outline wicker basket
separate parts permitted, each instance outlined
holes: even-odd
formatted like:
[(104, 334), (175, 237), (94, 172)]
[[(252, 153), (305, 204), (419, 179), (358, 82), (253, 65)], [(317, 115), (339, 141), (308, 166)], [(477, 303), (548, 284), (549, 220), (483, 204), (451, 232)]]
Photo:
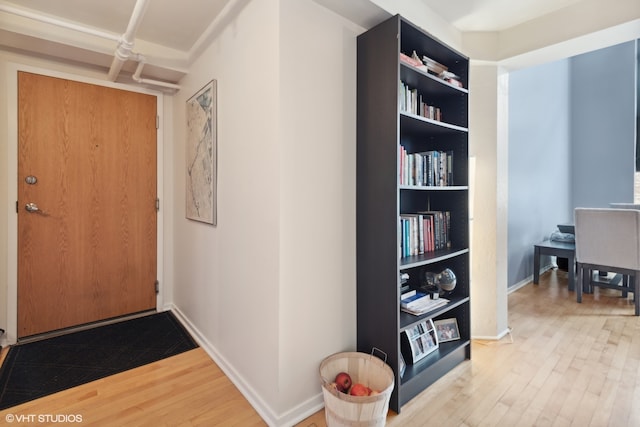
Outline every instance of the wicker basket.
[[(330, 356), (323, 360), (320, 366), (320, 375), (325, 406), (325, 416), (328, 427), (347, 426), (351, 427), (370, 426), (385, 426), (390, 397), (394, 387), (394, 375), (392, 370), (383, 360), (370, 354), (355, 352), (342, 352)], [(338, 391), (331, 385), (339, 372), (347, 372), (351, 376), (353, 383), (361, 383), (374, 390), (378, 390), (379, 394), (368, 396), (352, 396)]]

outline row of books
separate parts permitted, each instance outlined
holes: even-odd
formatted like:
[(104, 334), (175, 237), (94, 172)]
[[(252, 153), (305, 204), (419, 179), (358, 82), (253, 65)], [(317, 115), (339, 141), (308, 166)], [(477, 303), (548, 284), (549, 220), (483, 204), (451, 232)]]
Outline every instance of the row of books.
[(415, 153), (408, 153), (404, 146), (400, 145), (399, 150), (399, 179), (400, 185), (431, 186), (449, 186), (454, 185), (453, 174), (453, 150), (443, 151), (433, 150)]
[(446, 249), (451, 247), (450, 233), (450, 211), (429, 211), (412, 214), (404, 214), (400, 215), (400, 224), (401, 236), (400, 253), (402, 257), (414, 256), (442, 249)]
[(400, 86), (399, 90), (400, 96), (400, 105), (401, 111), (409, 112), (426, 118), (438, 121), (442, 121), (442, 113), (439, 107), (427, 104), (427, 103), (415, 88), (411, 88), (406, 84), (400, 80)]

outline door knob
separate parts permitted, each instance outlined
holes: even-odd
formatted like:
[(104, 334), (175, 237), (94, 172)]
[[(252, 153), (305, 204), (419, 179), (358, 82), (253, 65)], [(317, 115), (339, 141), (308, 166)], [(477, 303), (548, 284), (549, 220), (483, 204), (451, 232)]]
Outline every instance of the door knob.
[(38, 207), (35, 203), (28, 203), (24, 206), (27, 211), (32, 213), (37, 212), (41, 212)]

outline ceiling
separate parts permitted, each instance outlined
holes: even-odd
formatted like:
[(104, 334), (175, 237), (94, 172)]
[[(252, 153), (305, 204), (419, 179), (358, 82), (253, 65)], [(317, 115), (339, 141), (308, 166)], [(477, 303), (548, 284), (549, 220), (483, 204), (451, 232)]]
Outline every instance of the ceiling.
[[(118, 43), (114, 39), (108, 40), (109, 49), (99, 49), (74, 46), (77, 52), (64, 52), (71, 47), (64, 40), (55, 38), (51, 27), (32, 17), (16, 15), (15, 10), (24, 11), (29, 14), (99, 30), (113, 35), (116, 39), (125, 32), (137, 0), (0, 0), (0, 48), (48, 56), (55, 52), (57, 57), (77, 61), (91, 60), (94, 66), (108, 68)], [(189, 60), (198, 54), (197, 49), (206, 35), (212, 32), (211, 27), (225, 15), (231, 15), (252, 0), (149, 0), (135, 36), (136, 45), (157, 46), (156, 53), (165, 49), (174, 56), (174, 60), (163, 62), (152, 55), (145, 73), (159, 79), (176, 82), (185, 74), (189, 64)], [(431, 9), (461, 31), (500, 31), (573, 4), (582, 0), (459, 0), (446, 2), (441, 0), (413, 0), (423, 2)], [(320, 4), (340, 4), (363, 14), (371, 13), (371, 9), (388, 0), (314, 0)], [(136, 64), (128, 64), (122, 69), (132, 74)], [(23, 22), (19, 31), (14, 29), (18, 20)], [(151, 52), (142, 52), (146, 56)]]
[(427, 6), (459, 30), (464, 32), (469, 31), (500, 31), (523, 23), (579, 2), (583, 0), (461, 0), (453, 1), (431, 0), (422, 0)]
[[(137, 33), (138, 38), (154, 43), (183, 51), (188, 52), (229, 0), (188, 0), (184, 1), (168, 0), (152, 0), (147, 2), (147, 7)], [(6, 1), (2, 0), (0, 4), (8, 4), (23, 9), (27, 9), (87, 26), (97, 28), (118, 34), (125, 32), (137, 0), (18, 0)]]

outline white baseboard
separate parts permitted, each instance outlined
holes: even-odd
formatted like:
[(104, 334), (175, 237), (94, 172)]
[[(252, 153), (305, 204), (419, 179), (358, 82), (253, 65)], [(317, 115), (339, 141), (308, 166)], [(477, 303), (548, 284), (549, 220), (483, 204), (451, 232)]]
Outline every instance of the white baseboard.
[(319, 386), (319, 393), (315, 396), (283, 414), (276, 414), (268, 404), (253, 390), (251, 386), (234, 368), (215, 348), (183, 313), (172, 303), (170, 309), (197, 342), (213, 360), (257, 412), (270, 427), (279, 427), (292, 426), (317, 412), (324, 407), (323, 397)]
[[(533, 275), (531, 275), (516, 284), (515, 284), (508, 287), (508, 294), (510, 294), (527, 285), (528, 284), (533, 282)], [(557, 266), (553, 264), (549, 264), (549, 265), (542, 267), (540, 274), (541, 275), (547, 271), (551, 269), (556, 268)]]
[(532, 283), (533, 279), (533, 276), (529, 276), (520, 282), (515, 284), (516, 285), (509, 286), (507, 291), (509, 295), (510, 294), (520, 289), (528, 284)]
[(253, 390), (250, 386), (244, 379), (222, 355), (217, 352), (215, 348), (203, 335), (187, 317), (173, 304), (171, 310), (199, 344), (225, 374), (263, 419), (270, 425), (277, 419), (271, 410)]
[(10, 342), (6, 333), (7, 332), (3, 332), (1, 337), (0, 338), (0, 349), (11, 345), (15, 344), (15, 342)]
[[(502, 339), (507, 335), (511, 333), (511, 328), (507, 327), (506, 329), (495, 336), (472, 336), (472, 339), (492, 341), (496, 341)], [(512, 286), (509, 286), (507, 291), (509, 295), (510, 294), (527, 285), (532, 284), (533, 280), (533, 275), (530, 276)], [(549, 264), (549, 265), (542, 267), (540, 274), (542, 274), (547, 271), (551, 269), (558, 267), (553, 264)]]
[(276, 425), (280, 427), (292, 426), (299, 423), (324, 408), (324, 399), (321, 391), (319, 394), (311, 398), (280, 416)]
[(501, 339), (507, 335), (511, 333), (511, 328), (507, 327), (507, 329), (506, 329), (495, 336), (472, 336), (472, 339), (475, 340), (496, 341), (497, 341)]

